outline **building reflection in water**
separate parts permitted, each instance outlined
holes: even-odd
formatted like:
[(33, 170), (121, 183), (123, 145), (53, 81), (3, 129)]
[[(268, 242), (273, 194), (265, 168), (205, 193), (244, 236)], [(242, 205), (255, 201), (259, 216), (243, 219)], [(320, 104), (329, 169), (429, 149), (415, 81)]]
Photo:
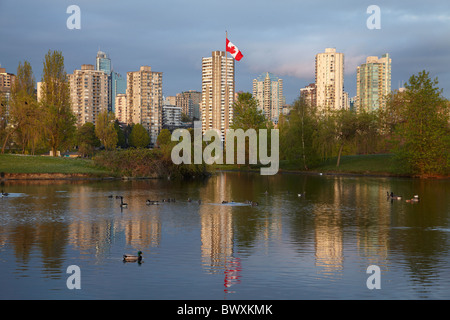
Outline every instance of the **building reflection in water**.
[(227, 258), (233, 256), (233, 240), (232, 217), (232, 207), (219, 205), (220, 203), (231, 196), (231, 190), (227, 188), (227, 181), (226, 176), (222, 175), (211, 181), (201, 193), (202, 195), (202, 204), (199, 210), (200, 216), (202, 263), (207, 272), (214, 273), (221, 271), (225, 268), (225, 263)]
[[(360, 255), (370, 259), (371, 263), (382, 266), (386, 264), (389, 247), (390, 204), (387, 200), (385, 187), (378, 182), (363, 181), (344, 177), (333, 177), (327, 183), (319, 192), (318, 196), (319, 200), (314, 206), (315, 253), (316, 259), (316, 266), (321, 267), (320, 274), (334, 277), (342, 273), (344, 266), (344, 248), (348, 245), (350, 250), (357, 249)], [(354, 245), (356, 248), (349, 247)]]
[(160, 207), (154, 206), (150, 209), (146, 206), (145, 201), (141, 200), (137, 190), (135, 195), (131, 189), (126, 197), (133, 202), (131, 207), (126, 209), (121, 209), (119, 205), (120, 201), (114, 198), (102, 200), (98, 198), (98, 194), (94, 194), (91, 186), (85, 185), (80, 185), (76, 190), (69, 200), (70, 211), (72, 216), (71, 221), (68, 227), (69, 231), (69, 242), (82, 253), (91, 253), (93, 249), (97, 258), (109, 252), (110, 247), (117, 236), (124, 236), (126, 244), (137, 250), (141, 250), (143, 248), (159, 246), (161, 237)]
[(201, 240), (202, 264), (207, 273), (215, 274), (224, 272), (224, 293), (235, 293), (230, 288), (235, 285), (240, 283), (241, 272), (242, 268), (240, 258), (234, 256), (233, 228), (232, 213), (232, 206), (221, 205), (222, 201), (231, 201), (232, 196), (231, 183), (227, 183), (227, 175), (219, 175), (208, 184), (201, 193), (203, 195), (202, 204), (199, 209), (201, 230)]

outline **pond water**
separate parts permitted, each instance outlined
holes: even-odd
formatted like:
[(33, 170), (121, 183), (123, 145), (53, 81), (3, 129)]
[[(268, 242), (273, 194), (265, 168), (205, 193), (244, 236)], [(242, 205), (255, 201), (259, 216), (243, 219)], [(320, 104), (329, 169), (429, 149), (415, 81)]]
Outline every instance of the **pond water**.
[[(41, 181), (3, 182), (2, 189), (10, 195), (0, 198), (0, 299), (67, 299), (234, 300), (375, 299), (450, 299), (450, 181), (369, 177), (281, 174), (274, 176), (261, 176), (257, 173), (223, 172), (201, 181), (183, 182), (160, 180), (98, 181)], [(66, 282), (71, 275), (67, 268), (72, 265), (79, 266), (80, 289), (69, 289)], [(379, 266), (378, 289), (368, 289), (368, 266)], [(136, 254), (142, 250), (143, 263), (123, 263), (122, 258), (125, 253)], [(386, 196), (390, 191), (402, 196), (402, 200), (392, 200)], [(115, 196), (122, 196), (128, 208), (120, 208), (120, 200)], [(158, 205), (146, 205), (147, 199), (160, 201)], [(406, 202), (418, 194), (420, 202)], [(253, 207), (248, 201), (258, 202)], [(168, 202), (162, 199), (176, 199)]]

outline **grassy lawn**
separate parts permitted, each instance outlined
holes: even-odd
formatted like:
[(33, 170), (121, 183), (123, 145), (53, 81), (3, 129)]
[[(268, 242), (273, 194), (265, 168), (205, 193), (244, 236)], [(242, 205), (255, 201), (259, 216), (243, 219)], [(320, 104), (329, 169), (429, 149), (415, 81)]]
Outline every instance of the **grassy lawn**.
[(44, 156), (28, 156), (18, 155), (4, 154), (0, 156), (0, 172), (11, 173), (52, 173), (75, 174), (106, 175), (111, 174), (109, 171), (96, 167), (92, 160), (73, 158), (60, 158)]
[(323, 163), (318, 167), (313, 169), (313, 171), (320, 172), (327, 172), (350, 173), (362, 173), (385, 174), (396, 174), (392, 168), (392, 164), (393, 154), (375, 154), (373, 155), (358, 155), (342, 156), (339, 167), (336, 167), (337, 158), (333, 158)]
[[(340, 167), (336, 167), (337, 158), (333, 158), (328, 160), (316, 167), (308, 169), (309, 172), (338, 173), (372, 174), (384, 174), (393, 175), (397, 174), (392, 167), (392, 163), (393, 155), (389, 154), (378, 154), (374, 155), (361, 155), (341, 156)], [(289, 171), (303, 171), (302, 161), (286, 161), (282, 160), (280, 163), (280, 170)], [(216, 170), (241, 170), (248, 171), (249, 167), (246, 165), (218, 165), (216, 164), (211, 167)], [(259, 171), (259, 166), (251, 166), (252, 170)]]
[[(95, 166), (93, 160), (87, 159), (50, 157), (46, 156), (29, 156), (5, 154), (0, 156), (0, 172), (11, 173), (51, 173), (74, 174), (87, 174), (95, 176), (110, 176), (115, 174), (105, 169), (99, 168)], [(378, 154), (376, 155), (362, 155), (342, 156), (340, 166), (336, 168), (336, 158), (333, 158), (316, 167), (309, 170), (310, 172), (337, 173), (372, 174), (395, 174), (392, 168), (391, 163), (393, 156), (389, 154)], [(301, 161), (294, 162), (280, 161), (280, 170), (293, 171), (303, 171)], [(211, 168), (217, 170), (249, 170), (248, 165), (212, 165)], [(252, 166), (252, 170), (259, 172), (259, 166)]]

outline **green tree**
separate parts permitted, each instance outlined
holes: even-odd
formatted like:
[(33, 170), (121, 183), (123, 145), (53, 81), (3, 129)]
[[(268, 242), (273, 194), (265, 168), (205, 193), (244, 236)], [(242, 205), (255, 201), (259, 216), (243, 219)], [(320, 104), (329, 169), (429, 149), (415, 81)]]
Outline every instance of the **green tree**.
[(125, 131), (121, 126), (118, 120), (116, 119), (114, 123), (114, 127), (117, 133), (118, 139), (117, 145), (121, 147), (122, 148), (126, 148), (127, 146), (126, 140)]
[(336, 138), (338, 142), (338, 153), (336, 166), (338, 167), (340, 164), (340, 160), (344, 146), (354, 141), (358, 133), (359, 128), (358, 117), (356, 113), (350, 110), (346, 110), (342, 109), (335, 113), (336, 129)]
[[(26, 60), (23, 64), (19, 63), (14, 84), (11, 90), (11, 95), (9, 111), (9, 125), (2, 149), (2, 153), (4, 153), (6, 145), (10, 138), (15, 134), (16, 142), (21, 146), (23, 154), (28, 145), (35, 146), (41, 135), (41, 130), (42, 130), (40, 113), (34, 92), (35, 82), (31, 66)], [(34, 153), (34, 148), (32, 148), (32, 152)]]
[[(240, 129), (246, 131), (253, 128), (256, 132), (258, 141), (257, 150), (259, 150), (259, 129), (268, 129), (267, 135), (268, 143), (268, 151), (271, 147), (271, 130), (273, 126), (272, 122), (266, 118), (262, 111), (258, 109), (258, 101), (248, 92), (243, 93), (239, 93), (237, 101), (233, 105), (234, 110), (233, 113), (233, 122), (230, 128), (235, 130)], [(245, 162), (249, 164), (249, 137), (245, 137)], [(235, 158), (237, 154), (237, 149), (235, 149)], [(224, 153), (226, 149), (226, 145), (225, 143)]]
[(130, 145), (136, 148), (144, 148), (148, 146), (150, 142), (150, 138), (148, 133), (146, 129), (140, 124), (135, 124), (132, 129), (129, 137), (129, 141)]
[(400, 165), (412, 174), (423, 176), (435, 174), (441, 174), (449, 170), (450, 162), (450, 138), (448, 102), (442, 96), (442, 89), (438, 89), (438, 79), (430, 79), (429, 72), (423, 71), (410, 77), (409, 82), (404, 85), (406, 89), (403, 100), (399, 107), (402, 115), (402, 121), (394, 128), (395, 153)]
[(356, 144), (357, 152), (361, 154), (369, 154), (378, 152), (379, 148), (380, 135), (380, 131), (379, 112), (366, 112), (364, 111), (357, 114), (358, 128), (358, 133), (356, 139)]
[(171, 143), (171, 132), (167, 129), (162, 129), (159, 134), (157, 138), (157, 145), (160, 147), (167, 145)]
[(184, 122), (192, 122), (192, 120), (187, 114), (183, 113), (181, 115), (181, 121)]
[(95, 133), (95, 127), (93, 123), (88, 122), (78, 128), (76, 137), (78, 148), (78, 153), (82, 156), (91, 156), (94, 154), (95, 148), (100, 146), (101, 144)]
[(115, 127), (115, 114), (106, 110), (98, 114), (96, 123), (95, 128), (95, 133), (98, 138), (103, 146), (104, 146), (106, 150), (113, 150), (116, 148), (118, 141), (118, 134)]
[(68, 87), (67, 76), (64, 67), (64, 57), (60, 51), (53, 51), (49, 50), (44, 59), (44, 64), (41, 82), (42, 98), (40, 102), (42, 106), (43, 120), (42, 122), (45, 136), (54, 155), (57, 156), (57, 150), (68, 147), (73, 140), (74, 135), (76, 131), (75, 122), (76, 124), (76, 118), (71, 109), (69, 85)]
[(318, 134), (317, 132), (319, 128), (315, 108), (306, 103), (303, 99), (297, 99), (293, 104), (290, 114), (286, 117), (281, 117), (278, 124), (280, 132), (280, 152), (285, 160), (300, 162), (301, 167), (305, 170), (307, 170), (318, 163), (320, 159), (318, 149), (315, 145)]
[(244, 93), (239, 93), (238, 98), (234, 105), (233, 123), (231, 127), (233, 129), (243, 129), (244, 131), (250, 129), (266, 129), (271, 127), (271, 122), (267, 120), (262, 111), (258, 109), (258, 103), (249, 92)]
[[(6, 137), (7, 132), (7, 106), (8, 102), (4, 93), (0, 92), (0, 141), (4, 141)], [(3, 152), (4, 151), (2, 147), (2, 154)]]

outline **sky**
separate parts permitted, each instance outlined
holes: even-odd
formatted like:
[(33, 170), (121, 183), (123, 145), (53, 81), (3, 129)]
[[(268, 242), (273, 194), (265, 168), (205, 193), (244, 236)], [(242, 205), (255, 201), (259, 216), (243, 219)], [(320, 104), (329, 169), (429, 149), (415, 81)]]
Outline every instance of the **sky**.
[[(366, 57), (390, 53), (392, 60), (392, 89), (402, 88), (411, 76), (423, 70), (429, 71), (431, 79), (437, 77), (445, 98), (450, 98), (450, 0), (403, 0), (377, 1), (354, 0), (348, 1), (324, 0), (311, 1), (295, 0), (201, 0), (127, 1), (105, 0), (0, 0), (0, 63), (9, 73), (15, 73), (19, 62), (27, 61), (31, 63), (36, 80), (40, 82), (45, 54), (51, 49), (63, 52), (67, 74), (72, 72), (83, 64), (94, 64), (98, 49), (107, 53), (112, 61), (113, 69), (124, 76), (130, 71), (137, 71), (143, 65), (151, 66), (153, 71), (163, 72), (163, 96), (173, 96), (182, 91), (193, 90), (201, 91), (201, 58), (211, 56), (212, 51), (225, 50), (225, 34), (240, 49), (245, 58), (236, 63), (236, 91), (252, 92), (252, 80), (262, 73), (270, 71), (282, 79), (287, 104), (298, 98), (300, 89), (314, 81), (315, 55), (331, 47), (344, 54), (344, 89), (352, 97), (356, 95), (356, 67), (365, 62)], [(371, 4), (380, 7), (380, 29), (369, 29), (366, 22), (374, 14), (366, 11)], [(71, 4), (80, 7), (80, 29), (68, 29), (67, 22), (74, 13), (66, 11)]]

